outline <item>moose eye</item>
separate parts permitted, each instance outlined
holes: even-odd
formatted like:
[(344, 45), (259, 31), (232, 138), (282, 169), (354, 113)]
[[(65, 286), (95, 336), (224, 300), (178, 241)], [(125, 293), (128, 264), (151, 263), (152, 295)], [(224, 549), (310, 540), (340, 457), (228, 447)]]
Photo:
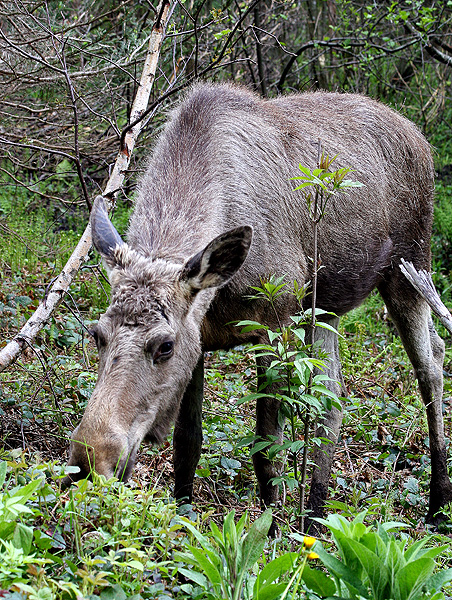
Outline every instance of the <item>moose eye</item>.
[(166, 341), (159, 347), (158, 351), (161, 357), (162, 356), (168, 356), (173, 354), (173, 351), (174, 345), (173, 341)]
[(145, 348), (146, 352), (152, 354), (153, 361), (156, 362), (167, 360), (173, 355), (174, 347), (174, 342), (171, 340), (165, 340), (156, 347), (156, 343), (148, 343)]

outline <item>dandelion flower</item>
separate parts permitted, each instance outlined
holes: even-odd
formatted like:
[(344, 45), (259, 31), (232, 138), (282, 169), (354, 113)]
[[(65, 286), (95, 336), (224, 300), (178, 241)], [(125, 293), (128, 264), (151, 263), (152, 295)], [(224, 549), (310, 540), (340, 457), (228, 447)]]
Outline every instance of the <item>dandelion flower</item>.
[(304, 547), (309, 550), (314, 544), (316, 540), (314, 537), (310, 536), (304, 536), (303, 541)]

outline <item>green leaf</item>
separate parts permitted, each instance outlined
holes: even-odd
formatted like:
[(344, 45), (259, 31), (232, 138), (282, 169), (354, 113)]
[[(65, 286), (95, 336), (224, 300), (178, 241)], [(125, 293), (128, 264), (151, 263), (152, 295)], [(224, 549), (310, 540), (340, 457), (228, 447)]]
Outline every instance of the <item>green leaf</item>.
[(265, 586), (280, 578), (283, 574), (290, 570), (293, 570), (300, 555), (298, 552), (289, 552), (291, 553), (286, 553), (272, 560), (262, 569), (257, 578), (255, 584), (255, 591), (260, 585)]
[(207, 578), (202, 574), (196, 571), (187, 569), (179, 566), (178, 572), (182, 574), (186, 578), (191, 580), (198, 584), (202, 589), (207, 590), (209, 589), (208, 582)]
[(306, 564), (303, 570), (302, 578), (308, 588), (321, 597), (330, 596), (336, 592), (336, 585), (333, 579), (329, 577), (323, 572), (317, 569), (313, 569)]
[(10, 539), (13, 534), (16, 527), (16, 522), (14, 521), (2, 521), (4, 522), (0, 522), (0, 540), (6, 540)]
[(251, 402), (256, 400), (260, 398), (268, 398), (270, 394), (260, 393), (251, 393), (253, 394), (248, 394), (236, 401), (236, 405), (238, 405), (242, 404), (246, 402)]
[(285, 583), (279, 583), (277, 584), (270, 584), (256, 590), (253, 594), (253, 600), (274, 600), (280, 597), (280, 596), (284, 591), (287, 587)]
[(205, 478), (210, 476), (211, 474), (211, 472), (209, 468), (197, 468), (196, 471), (196, 476), (200, 478)]
[(236, 324), (237, 327), (242, 327), (241, 332), (244, 333), (255, 330), (263, 329), (267, 329), (268, 327), (257, 322), (253, 321), (245, 320), (246, 321), (241, 321)]
[[(370, 600), (371, 599), (366, 588), (363, 584), (359, 577), (358, 577), (342, 562), (335, 557), (329, 554), (318, 544), (316, 547), (316, 552), (325, 566), (333, 575), (342, 580), (356, 592), (365, 598)], [(374, 597), (372, 600), (376, 600)]]
[(274, 340), (281, 336), (281, 333), (279, 332), (274, 332), (270, 330), (268, 330), (267, 333), (268, 336), (271, 344), (273, 344)]
[(271, 441), (260, 441), (262, 442), (257, 442), (251, 449), (249, 454), (252, 456), (256, 453), (261, 451), (269, 447), (272, 443)]
[(452, 580), (452, 568), (444, 569), (434, 574), (426, 581), (425, 585), (428, 590), (439, 590), (447, 583)]
[(198, 530), (187, 518), (179, 516), (175, 518), (176, 522), (180, 523), (187, 529), (192, 533), (199, 543), (204, 549), (213, 550), (213, 548), (209, 541), (209, 539), (200, 532)]
[(235, 459), (227, 457), (228, 456), (222, 456), (220, 462), (221, 466), (227, 471), (235, 471), (235, 470), (240, 468), (241, 466), (241, 462)]
[(306, 176), (311, 177), (311, 173), (310, 169), (304, 166), (300, 163), (298, 167), (300, 171), (306, 175)]
[(332, 326), (330, 324), (323, 321), (316, 321), (315, 326), (316, 324), (316, 327), (322, 328), (330, 331), (336, 334), (341, 337), (343, 337), (342, 334), (341, 334)]
[(33, 538), (33, 529), (21, 523), (17, 523), (14, 533), (12, 537), (12, 541), (15, 547), (23, 550), (24, 554), (28, 555), (31, 549)]
[(205, 551), (204, 552), (197, 548), (190, 545), (190, 549), (195, 560), (197, 565), (200, 569), (213, 585), (221, 585), (222, 578), (217, 566), (214, 565), (211, 560), (213, 558), (217, 564), (221, 564), (221, 560), (219, 556), (212, 556), (213, 553)]
[(394, 596), (395, 600), (413, 600), (417, 597), (423, 586), (427, 581), (433, 572), (435, 565), (433, 559), (421, 558), (407, 564), (396, 573), (394, 580)]
[(373, 600), (383, 600), (389, 598), (388, 593), (390, 586), (390, 575), (388, 569), (381, 559), (376, 554), (370, 550), (363, 544), (353, 539), (343, 539), (341, 543), (348, 545), (353, 549), (365, 572), (369, 580), (369, 583), (373, 593)]
[(243, 542), (242, 551), (242, 563), (241, 568), (244, 572), (252, 568), (252, 567), (260, 557), (262, 553), (272, 521), (272, 512), (268, 508), (252, 525)]

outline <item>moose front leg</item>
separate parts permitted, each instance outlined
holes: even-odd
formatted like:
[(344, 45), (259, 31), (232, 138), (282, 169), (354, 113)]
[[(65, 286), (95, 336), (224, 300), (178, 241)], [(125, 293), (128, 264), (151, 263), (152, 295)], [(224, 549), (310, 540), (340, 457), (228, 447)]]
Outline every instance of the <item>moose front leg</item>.
[(175, 478), (174, 496), (178, 501), (185, 499), (191, 503), (193, 494), (193, 483), (196, 469), (201, 455), (202, 439), (202, 414), (204, 367), (204, 358), (202, 354), (193, 372), (191, 380), (187, 387), (182, 400), (175, 426), (173, 440), (173, 459)]
[[(269, 441), (273, 443), (282, 443), (283, 425), (279, 411), (280, 407), (280, 402), (270, 396), (275, 392), (275, 386), (270, 386), (264, 389), (271, 395), (268, 397), (259, 398), (256, 403), (256, 430), (257, 442), (262, 441)], [(259, 486), (260, 501), (263, 508), (276, 504), (279, 496), (278, 491), (278, 486), (272, 484), (271, 480), (280, 474), (281, 467), (280, 463), (269, 459), (267, 453), (266, 449), (253, 454), (253, 462), (255, 471)], [(261, 388), (261, 383), (265, 381), (266, 377), (265, 373), (268, 366), (268, 357), (257, 357), (256, 360), (258, 367), (258, 387)]]

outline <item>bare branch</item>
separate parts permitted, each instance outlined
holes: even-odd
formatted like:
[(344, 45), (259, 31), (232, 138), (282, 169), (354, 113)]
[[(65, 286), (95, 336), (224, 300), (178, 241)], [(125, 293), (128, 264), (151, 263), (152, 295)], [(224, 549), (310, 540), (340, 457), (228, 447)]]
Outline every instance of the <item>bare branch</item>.
[(412, 285), (425, 300), (447, 330), (452, 334), (452, 315), (442, 301), (433, 283), (430, 273), (424, 270), (417, 271), (411, 262), (407, 262), (402, 257), (400, 268), (402, 272)]

